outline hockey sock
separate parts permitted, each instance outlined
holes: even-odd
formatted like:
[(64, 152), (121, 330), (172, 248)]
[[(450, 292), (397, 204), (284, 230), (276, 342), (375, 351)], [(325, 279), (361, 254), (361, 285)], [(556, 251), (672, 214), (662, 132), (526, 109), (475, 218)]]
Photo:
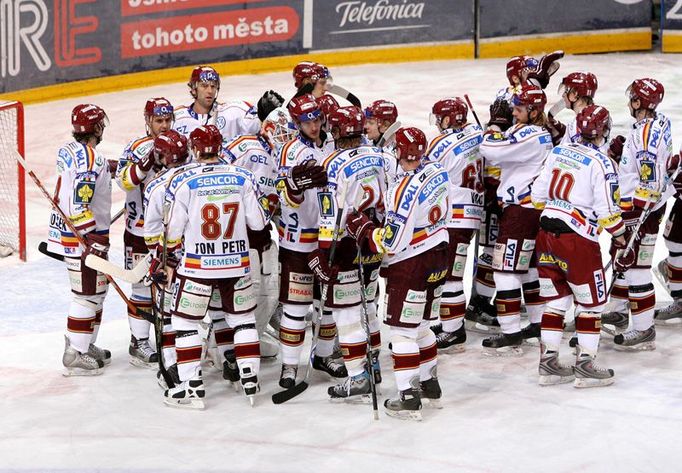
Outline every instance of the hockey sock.
[(177, 330), (175, 341), (179, 381), (184, 382), (197, 376), (200, 371), (200, 361), (202, 348), (201, 343), (201, 338), (196, 330)]
[(479, 295), (488, 299), (492, 299), (494, 297), (496, 289), (494, 279), (494, 272), (491, 267), (487, 266), (481, 265), (479, 259), (479, 264), (476, 271), (476, 277), (474, 282), (475, 292)]
[(103, 311), (103, 310), (100, 305), (97, 306), (99, 307), (96, 311), (95, 321), (93, 327), (93, 331), (91, 339), (91, 343), (95, 345), (97, 338), (102, 319)]
[(671, 295), (674, 299), (682, 298), (682, 253), (673, 252), (671, 251), (669, 256), (666, 260), (667, 266), (668, 283)]
[[(129, 307), (128, 310), (128, 320), (131, 333), (136, 339), (142, 339), (149, 338), (151, 324), (138, 315)], [(134, 297), (131, 297), (131, 302), (139, 309), (149, 312), (151, 311), (151, 300), (141, 300)]]
[(459, 281), (446, 281), (443, 288), (440, 310), (440, 317), (442, 324), (443, 330), (447, 332), (454, 332), (462, 326), (466, 307), (466, 300), (463, 289), (463, 283)]
[(334, 321), (334, 317), (331, 310), (325, 310), (322, 316), (318, 337), (318, 342), (315, 350), (315, 354), (322, 357), (327, 357), (332, 355), (336, 343), (337, 331), (337, 326)]
[(229, 327), (225, 319), (213, 321), (213, 329), (219, 354), (224, 357), (225, 352), (232, 350), (234, 350), (234, 329)]
[(361, 325), (360, 320), (360, 315), (361, 307), (357, 306), (356, 307), (340, 309), (333, 309), (334, 316), (336, 320), (338, 330), (340, 347), (343, 355), (344, 363), (347, 369), (349, 376), (354, 376), (363, 372), (366, 368), (366, 361), (367, 339), (366, 334)]
[(172, 328), (170, 316), (164, 316), (163, 320), (162, 349), (162, 353), (164, 365), (167, 368), (177, 363), (177, 359), (175, 345), (176, 332)]
[(524, 274), (522, 287), (523, 293), (523, 297), (528, 315), (530, 323), (541, 323), (543, 317), (544, 303), (540, 295), (540, 287), (537, 270), (536, 268), (531, 268), (525, 276)]
[(576, 318), (576, 328), (579, 345), (588, 352), (593, 353), (597, 352), (599, 343), (601, 326), (599, 313), (589, 312), (580, 312)]
[(281, 345), (282, 360), (283, 364), (298, 365), (301, 350), (305, 337), (305, 315), (307, 312), (307, 306), (301, 306), (284, 304), (283, 308), (283, 312), (280, 324), (280, 328), (279, 337)]
[(627, 312), (628, 290), (628, 285), (624, 277), (622, 275), (617, 278), (614, 286), (610, 294), (611, 298), (611, 305), (610, 310), (616, 312)]
[(419, 375), (420, 381), (425, 381), (432, 378), (433, 368), (437, 363), (437, 350), (435, 334), (429, 328), (428, 320), (425, 324), (423, 321), (419, 328), (419, 332), (417, 342), (419, 349)]
[(502, 333), (515, 333), (520, 331), (520, 318), (521, 296), (521, 289), (513, 289), (511, 290), (498, 291), (495, 300), (497, 311), (498, 319)]
[(92, 340), (93, 330), (96, 319), (96, 305), (84, 299), (80, 299), (79, 296), (74, 296), (69, 309), (69, 313), (67, 321), (67, 335), (70, 341), (70, 345), (76, 350), (81, 353), (86, 353)]
[(547, 308), (542, 315), (541, 326), (541, 342), (547, 346), (556, 347), (558, 348), (561, 342), (563, 334), (563, 328), (564, 314), (557, 310)]
[(646, 284), (629, 287), (629, 298), (633, 324), (633, 329), (642, 331), (646, 330), (653, 325), (655, 301), (655, 292), (653, 283)]
[(408, 332), (411, 336), (417, 329), (403, 329), (391, 327), (392, 357), (393, 357), (394, 371), (398, 390), (403, 391), (412, 388), (410, 380), (419, 377), (420, 355), (419, 345), (415, 339), (411, 337), (405, 336)]
[(257, 330), (255, 324), (255, 318), (252, 312), (251, 317), (253, 323), (246, 323), (235, 327), (234, 332), (234, 346), (237, 365), (242, 373), (244, 367), (250, 367), (253, 373), (258, 374), (260, 365), (260, 344)]

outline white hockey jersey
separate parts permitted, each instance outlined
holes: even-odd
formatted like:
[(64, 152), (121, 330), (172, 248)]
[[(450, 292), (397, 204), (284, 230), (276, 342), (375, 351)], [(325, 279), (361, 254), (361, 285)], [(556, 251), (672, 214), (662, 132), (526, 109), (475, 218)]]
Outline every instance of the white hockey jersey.
[(426, 153), (427, 159), (441, 164), (448, 172), (450, 184), (450, 201), (451, 211), (449, 215), (448, 228), (456, 228), (479, 229), (483, 212), (483, 195), (482, 174), (483, 160), (479, 151), (479, 147), (482, 140), (482, 130), (478, 125), (468, 124), (464, 128), (456, 130), (448, 129), (432, 140)]
[[(328, 248), (331, 244), (337, 216), (339, 212), (343, 212), (339, 227), (339, 239), (344, 236), (347, 213), (354, 208), (360, 211), (374, 208), (380, 220), (385, 213), (384, 202), (386, 191), (386, 178), (384, 172), (384, 154), (380, 148), (368, 146), (362, 146), (357, 148), (334, 151), (324, 162), (328, 178), (328, 185), (317, 194), (319, 213), (319, 248)], [(338, 201), (339, 195), (345, 193), (345, 198), (343, 202)]]
[(167, 245), (170, 252), (182, 248), (182, 255), (177, 270), (178, 274), (206, 279), (242, 277), (250, 272), (249, 247), (247, 227), (253, 230), (262, 230), (269, 221), (267, 198), (260, 192), (254, 176), (250, 171), (236, 166), (224, 164), (203, 164), (196, 167), (187, 168), (173, 178), (166, 194), (171, 203)]
[(280, 239), (280, 246), (289, 250), (307, 253), (311, 252), (317, 248), (319, 224), (318, 189), (311, 189), (304, 191), (302, 196), (295, 199), (289, 196), (285, 183), (286, 176), (292, 167), (313, 160), (319, 165), (323, 164), (326, 157), (333, 152), (333, 141), (325, 140), (321, 148), (299, 134), (296, 138), (283, 146), (278, 155), (279, 169), (277, 188), (281, 206), (281, 214), (277, 227)]
[(387, 216), (384, 226), (374, 231), (372, 237), (373, 243), (378, 249), (386, 254), (384, 261), (389, 265), (414, 257), (436, 246), (442, 242), (448, 242), (447, 224), (449, 209), (449, 188), (448, 173), (440, 164), (424, 160), (417, 169), (407, 172), (389, 188), (386, 197)]
[[(108, 236), (111, 222), (111, 176), (106, 159), (92, 147), (73, 141), (59, 148), (56, 167), (57, 177), (55, 199), (59, 207), (74, 225), (81, 235), (91, 232)], [(66, 225), (56, 210), (51, 210), (48, 238), (48, 250), (54, 253), (70, 257), (79, 257), (83, 252), (77, 238)]]
[(625, 210), (632, 210), (635, 200), (639, 201), (638, 206), (645, 207), (647, 201), (653, 202), (649, 205), (655, 210), (664, 205), (670, 196), (674, 194), (674, 186), (668, 184), (667, 167), (669, 158), (673, 153), (670, 120), (661, 113), (657, 113), (655, 118), (644, 119), (634, 124), (632, 129), (626, 140), (619, 168), (619, 174), (621, 190), (621, 207)]
[(267, 141), (258, 135), (245, 135), (236, 137), (225, 144), (223, 150), (223, 154), (224, 158), (227, 162), (247, 169), (253, 173), (262, 192), (268, 196), (277, 194), (276, 187), (276, 182), (278, 175), (278, 163), (275, 156), (273, 156), (273, 150)]
[(612, 160), (593, 146), (578, 144), (570, 144), (556, 146), (548, 156), (543, 169), (533, 186), (532, 193), (533, 205), (537, 208), (544, 208), (542, 216), (559, 219), (565, 223), (581, 236), (593, 241), (597, 241), (603, 228), (612, 233), (619, 233), (623, 227), (619, 204), (619, 184), (616, 166)]
[(118, 185), (126, 194), (126, 230), (135, 236), (144, 237), (144, 218), (142, 193), (144, 188), (154, 177), (154, 171), (144, 172), (136, 164), (146, 157), (148, 153), (153, 150), (154, 142), (152, 138), (146, 135), (130, 142), (125, 148), (119, 160), (115, 178)]
[(238, 135), (254, 135), (260, 130), (261, 123), (258, 118), (256, 108), (245, 101), (238, 101), (227, 103), (220, 103), (216, 101), (211, 112), (207, 114), (197, 114), (191, 106), (181, 106), (175, 109), (175, 120), (173, 128), (188, 138), (192, 131), (200, 126), (207, 125), (215, 125), (222, 135), (224, 144)]
[(518, 124), (503, 133), (492, 133), (484, 135), (480, 148), (481, 155), (486, 159), (486, 175), (496, 178), (500, 183), (497, 190), (498, 201), (502, 206), (515, 205), (532, 208), (531, 197), (531, 188), (541, 169), (547, 155), (552, 148), (552, 142), (550, 134), (543, 128), (535, 125)]

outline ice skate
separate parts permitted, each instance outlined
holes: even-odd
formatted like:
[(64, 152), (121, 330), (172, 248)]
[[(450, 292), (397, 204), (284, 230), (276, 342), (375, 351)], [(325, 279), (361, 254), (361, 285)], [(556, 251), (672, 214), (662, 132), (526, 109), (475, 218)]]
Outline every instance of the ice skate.
[(562, 365), (559, 361), (559, 355), (558, 351), (548, 349), (545, 345), (541, 343), (541, 356), (538, 369), (539, 375), (538, 385), (543, 386), (561, 384), (571, 382), (576, 378), (572, 366), (568, 366)]
[(102, 361), (105, 366), (111, 364), (111, 354), (110, 350), (104, 349), (97, 346), (91, 343), (87, 353), (94, 358)]
[(471, 299), (465, 311), (465, 324), (466, 330), (486, 334), (496, 334), (500, 332), (499, 323), (497, 320), (497, 314), (495, 306), (490, 304), (489, 300), (479, 295), (475, 295)]
[(439, 323), (437, 324), (431, 325), (429, 328), (436, 336), (443, 332), (443, 328), (441, 323)]
[(660, 261), (657, 265), (652, 268), (652, 271), (654, 275), (658, 280), (666, 291), (670, 294), (669, 284), (668, 267), (665, 259)]
[(458, 330), (451, 332), (441, 331), (436, 337), (436, 341), (439, 352), (447, 354), (461, 353), (465, 350), (466, 334), (465, 326), (463, 324)]
[(70, 341), (66, 335), (65, 338), (65, 348), (62, 361), (64, 367), (63, 376), (93, 376), (102, 374), (104, 365), (103, 361), (95, 358), (91, 355), (87, 353), (81, 353), (70, 346)]
[[(177, 364), (174, 364), (166, 368), (166, 370), (173, 382), (174, 386), (178, 386), (181, 382), (180, 382), (177, 368)], [(169, 389), (165, 379), (162, 374), (160, 370), (157, 370), (157, 381), (160, 387), (165, 390)]]
[(422, 415), (421, 411), (422, 407), (419, 390), (412, 388), (410, 388), (399, 392), (399, 397), (396, 399), (387, 399), (384, 403), (385, 412), (389, 416), (401, 419), (420, 421), (422, 420)]
[(510, 334), (499, 334), (483, 340), (482, 345), (484, 348), (483, 354), (487, 356), (512, 357), (523, 356), (523, 351), (521, 347), (523, 340), (521, 331)]
[(154, 368), (158, 362), (158, 355), (149, 342), (149, 338), (136, 339), (133, 335), (131, 337), (129, 348), (129, 361), (132, 365), (145, 368)]
[(331, 356), (327, 357), (322, 357), (315, 354), (312, 365), (314, 369), (324, 372), (335, 378), (343, 378), (348, 376), (348, 374), (345, 365), (341, 363)]
[(668, 325), (674, 325), (682, 323), (682, 299), (675, 299), (670, 305), (664, 308), (656, 310), (654, 316), (654, 324), (663, 326)]
[(629, 325), (629, 314), (627, 310), (625, 312), (617, 311), (601, 313), (601, 320), (602, 332), (611, 336), (615, 336), (625, 331)]
[(606, 386), (614, 383), (614, 370), (603, 368), (596, 364), (595, 359), (596, 355), (583, 351), (582, 347), (578, 346), (577, 349), (578, 352), (574, 369), (575, 376), (574, 387), (579, 388), (584, 388)]
[(525, 327), (521, 331), (522, 336), (523, 340), (523, 343), (533, 346), (538, 346), (540, 343), (541, 327), (541, 323), (531, 323)]
[(375, 385), (381, 384), (382, 380), (381, 368), (380, 363), (379, 357), (380, 353), (380, 350), (372, 350), (370, 356), (372, 364), (372, 369), (374, 377)]
[(424, 406), (429, 408), (438, 409), (442, 409), (441, 401), (442, 393), (441, 388), (436, 375), (436, 365), (431, 370), (432, 377), (430, 379), (420, 382), (420, 396)]
[(650, 351), (655, 350), (655, 340), (656, 336), (655, 327), (653, 326), (643, 331), (633, 330), (614, 336), (614, 349), (621, 351)]
[(285, 389), (291, 389), (295, 384), (298, 369), (298, 365), (283, 364), (281, 370), (279, 382), (279, 386)]
[(171, 407), (187, 409), (204, 409), (205, 406), (203, 400), (205, 393), (201, 372), (200, 374), (186, 381), (179, 383), (176, 387), (168, 389), (164, 392), (164, 403)]
[(224, 379), (230, 382), (238, 392), (239, 387), (238, 383), (240, 379), (239, 371), (234, 350), (228, 350), (224, 353), (223, 370), (222, 375)]
[(347, 378), (344, 382), (328, 388), (328, 393), (332, 402), (366, 403), (371, 403), (371, 385), (369, 371), (365, 370), (361, 373)]
[(249, 401), (250, 405), (253, 407), (255, 403), (255, 396), (260, 390), (260, 386), (258, 380), (257, 375), (250, 366), (245, 366), (240, 369), (240, 379), (241, 383), (244, 393)]

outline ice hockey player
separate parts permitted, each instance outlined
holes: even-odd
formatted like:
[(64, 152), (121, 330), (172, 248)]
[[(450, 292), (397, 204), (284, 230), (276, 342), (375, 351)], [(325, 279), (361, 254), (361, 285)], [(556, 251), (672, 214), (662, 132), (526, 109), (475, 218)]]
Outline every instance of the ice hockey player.
[[(621, 330), (627, 329), (629, 316), (627, 304), (629, 300), (632, 316), (632, 329), (614, 336), (615, 349), (625, 351), (654, 350), (656, 334), (654, 324), (655, 294), (651, 269), (657, 235), (667, 199), (675, 193), (674, 185), (667, 185), (668, 177), (667, 171), (672, 153), (671, 125), (668, 118), (655, 110), (664, 97), (664, 89), (661, 83), (651, 78), (633, 80), (627, 90), (630, 113), (636, 121), (625, 141), (619, 167), (619, 173), (623, 219), (629, 230), (638, 232), (633, 255), (635, 262), (631, 269), (618, 277), (611, 295), (611, 311), (602, 317), (602, 324), (611, 324)], [(642, 225), (637, 225), (643, 213), (646, 217)]]
[(196, 127), (211, 124), (218, 128), (225, 141), (244, 134), (252, 135), (257, 133), (260, 128), (262, 120), (275, 108), (282, 105), (284, 101), (280, 95), (271, 90), (265, 92), (258, 102), (256, 108), (244, 101), (236, 101), (228, 103), (222, 103), (217, 101), (218, 94), (220, 89), (220, 78), (218, 72), (210, 66), (198, 66), (192, 71), (188, 86), (194, 102), (189, 106), (176, 107), (174, 128), (187, 138)]
[[(132, 269), (148, 252), (144, 239), (143, 189), (162, 167), (154, 150), (154, 140), (162, 133), (171, 129), (174, 115), (171, 103), (166, 98), (152, 98), (145, 103), (144, 113), (146, 133), (127, 144), (119, 160), (115, 178), (118, 185), (126, 194), (126, 224), (124, 232), (124, 262), (126, 269)], [(149, 341), (150, 323), (128, 308), (128, 319), (131, 335), (129, 349), (129, 361), (133, 366), (153, 368), (158, 362), (158, 355)], [(132, 284), (132, 293), (130, 300), (140, 309), (150, 312), (152, 302), (150, 288), (140, 282)]]
[[(154, 146), (153, 151), (157, 160), (162, 166), (162, 170), (145, 186), (143, 195), (144, 219), (144, 240), (149, 251), (153, 252), (156, 258), (160, 261), (163, 256), (156, 253), (164, 231), (164, 199), (167, 185), (175, 174), (183, 171), (185, 167), (178, 169), (187, 162), (189, 155), (187, 139), (175, 130), (169, 130), (159, 134), (154, 140)], [(175, 333), (171, 328), (172, 284), (165, 284), (164, 288), (162, 341), (161, 341), (163, 365), (177, 385), (180, 383), (178, 379), (175, 346)], [(169, 389), (159, 370), (156, 377), (163, 389)], [(157, 308), (161, 306), (161, 294), (157, 292), (156, 299)], [(151, 286), (152, 280), (148, 278), (144, 281)], [(196, 167), (200, 163), (193, 163), (187, 166)]]
[[(572, 120), (566, 125), (556, 120), (555, 115), (565, 108), (569, 109), (576, 113), (576, 116), (586, 107), (594, 103), (594, 99), (598, 86), (598, 82), (596, 76), (590, 72), (573, 72), (564, 77), (559, 88), (562, 98), (550, 110), (547, 115), (547, 128), (551, 135), (555, 145), (560, 144), (567, 144), (578, 141), (581, 137), (577, 130), (576, 120)], [(605, 140), (601, 146), (602, 151), (607, 151), (609, 142)]]
[[(587, 105), (576, 116), (578, 138), (573, 142), (563, 143), (552, 150), (540, 175), (533, 185), (531, 197), (534, 206), (542, 211), (536, 249), (542, 297), (547, 302), (542, 319), (539, 385), (549, 385), (569, 382), (575, 379), (575, 387), (605, 386), (613, 383), (614, 370), (599, 367), (595, 361), (600, 339), (600, 316), (606, 304), (608, 285), (601, 262), (599, 235), (603, 228), (611, 234), (614, 246), (620, 249), (627, 247), (626, 231), (618, 202), (620, 192), (616, 164), (599, 150), (608, 139), (611, 126), (609, 112), (601, 106)], [(575, 302), (576, 324), (578, 341), (575, 366), (565, 366), (559, 363), (559, 348), (563, 334), (564, 315)], [(618, 258), (615, 263), (617, 269), (624, 271), (633, 262)]]
[(464, 292), (463, 279), (469, 245), (475, 232), (479, 229), (483, 210), (483, 186), (481, 181), (483, 160), (479, 152), (479, 147), (482, 140), (482, 129), (477, 125), (467, 123), (468, 107), (462, 97), (438, 100), (432, 107), (431, 120), (441, 134), (431, 141), (425, 156), (431, 161), (438, 162), (448, 171), (450, 186), (449, 202), (450, 207), (447, 223), (449, 237), (448, 258), (448, 271), (443, 289), (440, 311), (440, 324), (432, 327), (437, 337), (437, 346), (445, 352), (463, 352), (466, 339), (464, 320), (466, 301)]
[[(315, 282), (315, 275), (308, 265), (310, 255), (317, 248), (319, 215), (317, 191), (327, 184), (327, 176), (322, 164), (325, 158), (333, 151), (322, 128), (324, 118), (321, 110), (313, 95), (305, 94), (291, 100), (288, 106), (289, 113), (299, 131), (297, 137), (282, 147), (279, 153), (279, 168), (280, 174), (277, 186), (279, 196), (281, 213), (278, 225), (279, 238), (280, 288), (279, 299), (283, 309), (280, 327), (280, 338), (282, 358), (282, 368), (279, 383), (282, 388), (289, 388), (294, 385), (305, 335), (306, 317), (314, 298), (319, 300), (319, 287)], [(330, 311), (325, 311), (321, 316), (319, 335), (312, 367), (337, 378), (347, 377), (346, 367), (332, 356), (337, 331)]]
[(104, 130), (108, 123), (107, 115), (100, 107), (90, 104), (81, 104), (72, 109), (71, 119), (73, 140), (59, 149), (57, 160), (57, 181), (55, 193), (55, 200), (65, 215), (69, 218), (85, 241), (85, 246), (80, 245), (77, 237), (70, 231), (57, 212), (53, 210), (50, 217), (48, 241), (48, 250), (64, 257), (69, 276), (72, 298), (68, 314), (64, 353), (62, 360), (65, 376), (81, 375), (86, 376), (102, 374), (104, 365), (110, 363), (111, 352), (95, 345), (102, 316), (102, 309), (108, 286), (104, 275), (84, 265), (85, 257), (91, 253), (105, 258), (108, 251), (111, 204), (111, 175), (106, 159), (95, 149), (102, 139)]
[[(365, 134), (370, 143), (377, 147), (388, 128), (397, 121), (398, 115), (397, 107), (394, 103), (387, 100), (380, 99), (373, 102), (363, 110), (366, 118), (365, 125)], [(392, 150), (395, 146), (394, 137), (386, 137), (388, 138), (384, 144), (384, 146)]]
[[(519, 92), (512, 98), (513, 112), (516, 123), (503, 134), (491, 127), (480, 146), (480, 151), (498, 180), (497, 197), (503, 207), (499, 235), (495, 246), (493, 264), (495, 285), (497, 290), (495, 302), (501, 334), (483, 340), (484, 353), (490, 355), (505, 356), (522, 354), (520, 346), (524, 339), (539, 337), (543, 307), (540, 299), (535, 254), (535, 238), (539, 229), (540, 211), (533, 208), (530, 197), (532, 184), (539, 174), (547, 154), (552, 148), (551, 137), (544, 127), (546, 119), (544, 112), (546, 97), (541, 88), (528, 84), (523, 84)], [(520, 312), (522, 291), (531, 323), (522, 331), (520, 325)]]
[(307, 94), (311, 94), (316, 98), (323, 96), (331, 85), (332, 81), (328, 68), (321, 64), (315, 62), (303, 61), (296, 65), (293, 70), (294, 85), (297, 90), (295, 97)]
[[(676, 189), (674, 203), (665, 226), (664, 235), (665, 244), (669, 252), (668, 257), (660, 262), (654, 270), (669, 291), (673, 299), (672, 303), (666, 307), (655, 311), (655, 323), (663, 325), (680, 323), (682, 319), (682, 203), (680, 191), (682, 187), (682, 175), (678, 174), (673, 183)], [(677, 168), (682, 152), (673, 158), (673, 166)]]
[(259, 190), (252, 173), (242, 168), (220, 163), (222, 137), (216, 126), (208, 125), (194, 129), (188, 143), (201, 166), (188, 169), (173, 178), (166, 196), (171, 201), (170, 220), (166, 244), (170, 262), (175, 258), (174, 300), (171, 315), (173, 329), (176, 333), (176, 352), (180, 385), (165, 391), (165, 404), (181, 407), (202, 408), (205, 394), (200, 366), (201, 340), (197, 329), (208, 310), (210, 301), (214, 292), (219, 294), (227, 324), (234, 329), (234, 347), (242, 388), (252, 404), (259, 387), (257, 378), (260, 364), (259, 344), (254, 315), (256, 304), (250, 274), (249, 249), (247, 229), (262, 230), (269, 220), (267, 199)]
[(347, 232), (362, 245), (368, 245), (372, 251), (383, 254), (388, 261), (387, 281), (388, 292), (385, 322), (390, 328), (394, 369), (399, 395), (398, 399), (387, 399), (384, 404), (387, 415), (421, 421), (422, 400), (426, 400), (434, 407), (438, 407), (441, 396), (441, 389), (437, 379), (437, 351), (435, 334), (429, 329), (430, 321), (438, 317), (442, 289), (447, 273), (447, 248), (448, 244), (447, 221), (450, 212), (448, 174), (440, 164), (423, 159), (428, 144), (422, 131), (413, 127), (399, 129), (396, 133), (396, 154), (404, 174), (389, 188), (385, 201), (387, 205), (387, 216), (383, 226), (376, 226), (365, 213), (355, 211), (349, 215), (346, 225)]
[[(356, 241), (344, 234), (346, 211), (356, 207), (377, 226), (383, 218), (385, 188), (384, 157), (378, 148), (363, 145), (364, 117), (362, 110), (354, 106), (340, 107), (331, 113), (327, 119), (329, 130), (335, 141), (336, 150), (323, 162), (329, 182), (318, 194), (319, 236), (317, 249), (309, 256), (309, 266), (323, 286), (322, 292), (327, 295), (324, 307), (332, 311), (337, 328), (341, 350), (349, 377), (342, 383), (328, 389), (331, 400), (344, 400), (352, 402), (365, 398), (371, 392), (370, 371), (366, 365), (367, 335), (365, 330), (361, 291), (365, 293), (375, 383), (381, 383), (381, 378), (378, 358), (381, 345), (380, 326), (376, 313), (375, 299), (378, 291), (378, 272), (382, 256), (363, 247), (361, 255), (365, 280), (360, 280), (358, 253)], [(336, 239), (334, 261), (330, 261), (330, 250)], [(340, 215), (339, 234), (334, 233), (336, 221)]]

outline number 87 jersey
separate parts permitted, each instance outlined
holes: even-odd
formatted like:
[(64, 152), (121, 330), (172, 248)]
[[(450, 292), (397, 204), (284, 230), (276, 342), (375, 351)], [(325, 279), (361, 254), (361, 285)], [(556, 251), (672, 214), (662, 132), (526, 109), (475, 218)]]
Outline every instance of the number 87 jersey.
[(260, 191), (251, 171), (232, 165), (214, 165), (206, 164), (186, 171), (172, 179), (166, 197), (172, 204), (168, 235), (168, 247), (171, 252), (183, 246), (182, 257), (177, 269), (178, 274), (206, 279), (242, 277), (250, 272), (249, 250), (247, 227), (253, 230), (262, 230), (269, 220), (267, 199)]

